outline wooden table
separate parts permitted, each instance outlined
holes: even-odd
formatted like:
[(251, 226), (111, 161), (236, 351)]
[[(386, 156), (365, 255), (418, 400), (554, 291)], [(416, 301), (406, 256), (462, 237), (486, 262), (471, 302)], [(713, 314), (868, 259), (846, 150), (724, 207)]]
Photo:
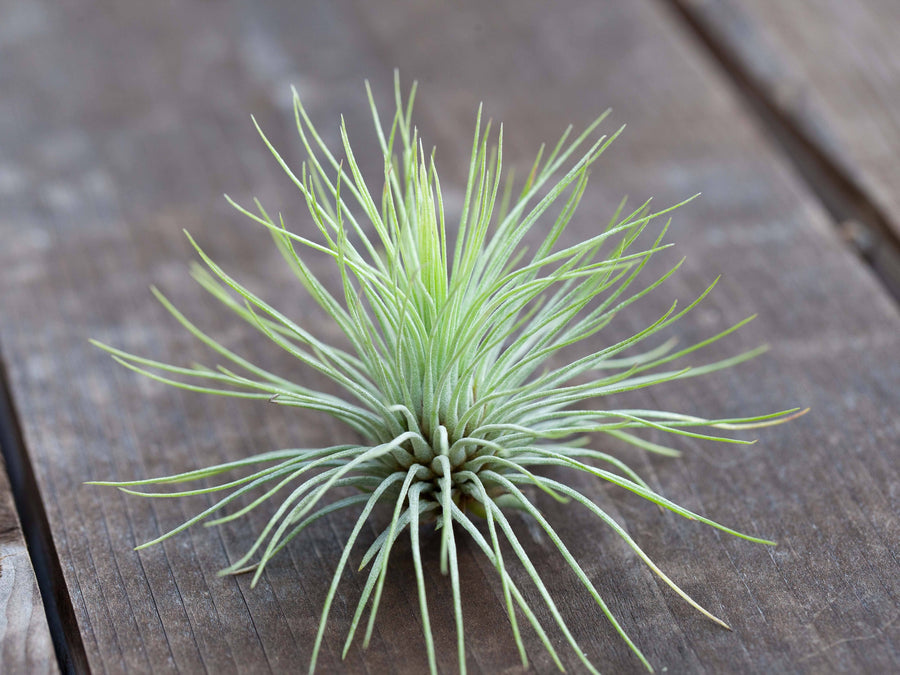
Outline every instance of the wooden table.
[[(636, 328), (674, 297), (686, 298), (723, 273), (721, 287), (676, 329), (686, 341), (758, 312), (758, 320), (708, 353), (714, 358), (767, 342), (769, 354), (727, 372), (621, 398), (631, 404), (726, 416), (809, 405), (811, 413), (787, 425), (762, 430), (754, 447), (686, 443), (682, 460), (622, 453), (663, 494), (735, 528), (779, 541), (774, 549), (734, 540), (583, 478), (576, 484), (611, 510), (674, 580), (735, 629), (727, 633), (696, 614), (656, 580), (623, 545), (581, 513), (544, 500), (540, 503), (657, 671), (890, 673), (900, 670), (900, 325), (896, 295), (900, 198), (900, 16), (890, 0), (764, 2), (725, 0), (377, 2), (0, 2), (0, 439), (16, 504), (0, 474), (0, 672), (279, 672), (304, 670), (330, 576), (351, 523), (337, 515), (295, 542), (251, 591), (247, 578), (217, 577), (214, 572), (239, 556), (264, 516), (215, 530), (199, 528), (139, 553), (131, 549), (179, 522), (205, 502), (149, 502), (82, 484), (89, 480), (150, 477), (277, 447), (327, 445), (347, 433), (324, 417), (176, 391), (130, 374), (86, 342), (91, 336), (154, 357), (187, 363), (205, 354), (145, 291), (155, 283), (198, 322), (273, 368), (294, 366), (211, 306), (185, 272), (192, 254), (180, 230), (187, 227), (224, 267), (303, 321), (322, 323), (267, 238), (223, 203), (221, 192), (283, 210), (294, 228), (312, 230), (301, 200), (256, 136), (248, 117), (252, 112), (293, 164), (302, 159), (290, 112), (290, 84), (297, 85), (318, 125), (337, 141), (337, 116), (343, 113), (366, 166), (377, 171), (362, 83), (368, 77), (381, 104), (390, 105), (392, 70), (421, 83), (416, 119), (427, 143), (435, 145), (450, 213), (457, 213), (475, 107), (483, 99), (488, 114), (505, 123), (507, 164), (523, 167), (540, 143), (610, 107), (628, 129), (599, 164), (570, 237), (592, 233), (623, 194), (670, 203), (701, 190), (703, 198), (676, 214), (672, 238), (688, 260), (680, 274), (613, 330)], [(397, 551), (371, 649), (354, 646), (342, 663), (339, 650), (363, 579), (348, 574), (327, 634), (319, 672), (422, 672), (426, 667), (407, 548)], [(469, 672), (520, 672), (493, 570), (472, 546), (462, 546), (461, 561)], [(637, 672), (641, 666), (568, 574), (557, 574), (552, 588), (590, 658), (606, 672)], [(436, 546), (424, 552), (442, 672), (456, 670), (448, 583), (436, 569)], [(529, 550), (545, 571), (559, 566), (552, 546), (519, 520)], [(552, 672), (552, 664), (532, 633), (525, 636), (535, 672)], [(581, 672), (576, 655), (560, 649), (568, 671)]]

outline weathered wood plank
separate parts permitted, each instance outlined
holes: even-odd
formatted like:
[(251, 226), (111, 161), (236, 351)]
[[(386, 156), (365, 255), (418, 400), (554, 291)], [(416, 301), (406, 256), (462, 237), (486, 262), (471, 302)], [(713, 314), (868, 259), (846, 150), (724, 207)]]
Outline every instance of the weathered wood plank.
[[(250, 358), (291, 371), (292, 364), (229, 324), (187, 280), (182, 227), (188, 227), (216, 259), (301, 320), (328, 331), (262, 233), (227, 211), (217, 194), (256, 195), (304, 229), (302, 205), (252, 132), (246, 115), (251, 111), (292, 159), (300, 156), (287, 110), (287, 83), (295, 82), (323, 127), (343, 111), (354, 137), (366, 143), (368, 123), (360, 82), (367, 75), (386, 102), (392, 67), (423, 82), (418, 118), (427, 141), (437, 144), (448, 208), (456, 208), (476, 101), (506, 123), (507, 155), (521, 164), (568, 122), (583, 124), (610, 104), (631, 129), (603, 161), (571, 237), (595, 231), (624, 193), (668, 203), (702, 189), (705, 198), (677, 216), (673, 238), (689, 262), (677, 280), (612, 329), (614, 334), (648, 323), (671, 298), (695, 295), (719, 272), (727, 273), (720, 291), (680, 326), (685, 342), (757, 311), (762, 316), (729, 344), (712, 347), (711, 359), (769, 340), (772, 353), (733, 372), (628, 398), (633, 404), (725, 415), (810, 404), (814, 412), (791, 425), (765, 431), (758, 446), (736, 450), (688, 443), (683, 461), (627, 456), (666, 494), (731, 526), (780, 541), (774, 551), (725, 538), (582, 479), (577, 485), (609, 507), (677, 582), (735, 628), (728, 633), (703, 621), (658, 584), (611, 534), (598, 529), (583, 512), (540, 503), (654, 666), (680, 671), (889, 672), (900, 665), (896, 448), (900, 437), (892, 412), (900, 407), (900, 316), (873, 279), (844, 249), (806, 189), (770, 148), (704, 57), (654, 3), (467, 2), (454, 7), (416, 2), (281, 4), (258, 7), (77, 2), (36, 10), (8, 2), (0, 14), (21, 17), (0, 42), (0, 89), (0, 129), (4, 150), (0, 264), (0, 345), (89, 664), (93, 671), (280, 671), (305, 665), (328, 582), (351, 523), (335, 517), (294, 545), (251, 592), (247, 579), (217, 578), (214, 571), (238, 557), (266, 515), (215, 530), (196, 530), (138, 554), (130, 548), (177, 524), (205, 501), (151, 503), (80, 485), (85, 480), (159, 475), (274, 447), (322, 445), (347, 436), (327, 419), (173, 391), (132, 376), (85, 343), (90, 336), (159, 357), (204, 360), (206, 356), (157, 306), (144, 288), (156, 282), (199, 324), (226, 334)], [(399, 549), (370, 651), (355, 646), (341, 665), (340, 648), (363, 579), (348, 574), (322, 654), (322, 672), (422, 672), (425, 668), (409, 558)], [(461, 552), (470, 670), (477, 672), (515, 671), (517, 661), (490, 566), (469, 546)], [(551, 574), (550, 584), (584, 647), (606, 671), (632, 671), (639, 666), (569, 575)], [(448, 584), (436, 571), (436, 546), (425, 551), (443, 671), (455, 668)], [(546, 571), (559, 569), (548, 542), (526, 536), (528, 549)], [(533, 634), (526, 637), (538, 673), (552, 669)], [(578, 660), (562, 649), (567, 668), (578, 672)], [(361, 150), (368, 165), (379, 168), (371, 147)]]
[(7, 673), (58, 673), (59, 670), (40, 593), (26, 543), (23, 536), (4, 464), (0, 456), (0, 670)]
[[(819, 178), (824, 181), (825, 201), (836, 200), (835, 209), (846, 222), (846, 233), (873, 262), (895, 294), (900, 290), (900, 262), (897, 251), (900, 234), (900, 49), (896, 36), (900, 27), (900, 6), (891, 0), (864, 0), (851, 2), (804, 0), (783, 3), (776, 0), (674, 0), (733, 70), (764, 99), (828, 168)], [(832, 185), (827, 174), (836, 170), (846, 185)], [(862, 234), (854, 221), (861, 221), (873, 231)]]

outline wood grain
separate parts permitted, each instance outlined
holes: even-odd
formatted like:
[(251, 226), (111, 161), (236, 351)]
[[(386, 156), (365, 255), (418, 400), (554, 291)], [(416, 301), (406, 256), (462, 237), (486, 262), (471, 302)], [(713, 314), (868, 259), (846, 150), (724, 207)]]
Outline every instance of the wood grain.
[[(845, 232), (871, 260), (896, 294), (900, 289), (900, 260), (897, 253), (900, 234), (900, 47), (896, 38), (900, 17), (900, 6), (890, 0), (860, 0), (852, 2), (808, 0), (787, 3), (774, 0), (672, 0), (705, 37), (735, 76), (745, 81), (811, 150), (823, 166), (810, 168), (815, 180), (823, 182), (825, 201), (845, 202), (833, 208), (846, 223)], [(860, 221), (872, 231), (859, 236)], [(803, 150), (789, 147), (796, 160)], [(828, 174), (837, 171), (837, 185)]]
[(7, 673), (55, 673), (59, 672), (41, 597), (29, 554), (21, 529), (5, 468), (0, 459), (0, 670)]
[[(456, 212), (475, 105), (484, 99), (489, 114), (505, 123), (509, 162), (524, 167), (541, 142), (611, 106), (630, 129), (602, 161), (569, 239), (595, 232), (624, 193), (666, 204), (702, 190), (704, 197), (677, 216), (672, 237), (689, 260), (679, 277), (610, 328), (609, 339), (650, 322), (675, 296), (686, 300), (723, 272), (721, 288), (676, 331), (685, 343), (758, 311), (760, 317), (736, 338), (708, 350), (710, 359), (769, 341), (771, 353), (731, 372), (624, 398), (629, 404), (724, 416), (810, 405), (814, 412), (790, 425), (763, 431), (758, 445), (738, 449), (687, 443), (684, 460), (654, 459), (623, 452), (663, 493), (732, 527), (779, 540), (775, 550), (730, 539), (581, 478), (576, 484), (609, 508), (674, 579), (735, 629), (730, 633), (705, 622), (657, 582), (624, 547), (580, 510), (540, 503), (654, 667), (681, 672), (889, 672), (900, 668), (897, 427), (894, 411), (900, 408), (900, 317), (894, 304), (839, 241), (827, 216), (747, 115), (722, 78), (671, 15), (654, 2), (464, 2), (455, 4), (412, 2), (135, 3), (82, 0), (37, 6), (3, 1), (0, 14), (19, 23), (0, 37), (0, 105), (2, 215), (0, 221), (0, 348), (57, 552), (87, 665), (93, 672), (260, 672), (304, 668), (331, 573), (352, 523), (334, 517), (293, 544), (253, 591), (244, 578), (218, 578), (214, 572), (239, 556), (266, 514), (216, 530), (197, 529), (140, 553), (131, 548), (175, 525), (207, 502), (147, 502), (83, 485), (84, 480), (156, 476), (277, 447), (315, 447), (348, 436), (323, 417), (177, 392), (129, 374), (85, 342), (90, 336), (165, 360), (210, 360), (153, 301), (145, 287), (155, 282), (192, 318), (252, 359), (294, 373), (295, 366), (223, 317), (187, 278), (188, 247), (179, 229), (186, 226), (221, 264), (302, 322), (332, 332), (283, 267), (266, 236), (228, 210), (218, 195), (259, 196), (271, 211), (281, 209), (296, 229), (310, 228), (299, 199), (251, 130), (251, 111), (292, 162), (301, 156), (289, 113), (289, 82), (297, 85), (329, 140), (337, 140), (337, 114), (343, 113), (366, 167), (379, 170), (360, 81), (369, 76), (382, 103), (389, 105), (391, 69), (422, 82), (417, 118), (427, 142), (436, 144), (448, 210)], [(347, 574), (322, 655), (322, 672), (422, 672), (426, 668), (407, 547), (398, 550), (370, 650), (354, 646), (342, 664), (339, 652), (363, 579)], [(461, 560), (470, 672), (519, 672), (492, 569), (471, 546), (462, 545)], [(523, 538), (589, 655), (607, 672), (637, 672), (639, 665), (543, 540), (521, 519)], [(442, 672), (456, 669), (448, 582), (437, 572), (434, 540), (425, 551)], [(526, 639), (536, 673), (553, 668), (534, 635)], [(568, 671), (579, 672), (577, 657), (561, 649)]]

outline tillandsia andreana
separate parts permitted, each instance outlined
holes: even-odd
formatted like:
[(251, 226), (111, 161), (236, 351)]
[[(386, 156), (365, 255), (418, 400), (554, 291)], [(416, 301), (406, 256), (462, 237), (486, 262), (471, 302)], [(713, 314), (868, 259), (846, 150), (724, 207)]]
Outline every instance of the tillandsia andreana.
[[(691, 311), (713, 288), (715, 282), (682, 310), (675, 305), (630, 337), (603, 345), (599, 335), (615, 316), (665, 282), (682, 262), (634, 291), (633, 284), (652, 256), (670, 245), (662, 243), (668, 221), (646, 246), (638, 236), (679, 205), (653, 212), (649, 201), (629, 213), (622, 201), (604, 229), (579, 244), (560, 243), (587, 186), (589, 169), (620, 132), (595, 138), (604, 113), (574, 139), (570, 126), (552, 149), (541, 148), (517, 196), (502, 178), (502, 125), (496, 139), (478, 111), (460, 223), (451, 247), (433, 153), (427, 154), (412, 121), (414, 84), (405, 103), (395, 75), (396, 112), (385, 129), (367, 83), (368, 98), (384, 162), (383, 182), (374, 193), (365, 182), (342, 121), (342, 158), (325, 145), (294, 90), (295, 123), (308, 157), (297, 176), (256, 125), (265, 143), (302, 194), (321, 237), (317, 241), (288, 230), (281, 216), (273, 220), (257, 200), (254, 213), (228, 199), (240, 212), (267, 229), (300, 283), (345, 334), (351, 349), (328, 345), (223, 271), (188, 234), (206, 268), (196, 265), (192, 275), (206, 291), (278, 346), (347, 392), (346, 400), (305, 386), (256, 366), (199, 329), (154, 288), (157, 299), (191, 333), (230, 365), (178, 367), (97, 343), (123, 365), (159, 381), (193, 391), (262, 400), (329, 414), (356, 432), (357, 441), (325, 448), (280, 450), (159, 479), (104, 483), (144, 497), (226, 493), (214, 505), (138, 549), (155, 544), (197, 523), (227, 523), (272, 500), (281, 502), (246, 554), (220, 573), (252, 572), (255, 585), (271, 559), (308, 526), (327, 514), (361, 508), (338, 563), (323, 607), (309, 668), (314, 671), (332, 602), (358, 535), (377, 504), (386, 504), (393, 517), (362, 557), (369, 572), (346, 638), (345, 655), (369, 606), (364, 645), (371, 638), (392, 548), (403, 531), (409, 532), (425, 644), (431, 673), (438, 671), (420, 552), (420, 524), (433, 521), (440, 534), (440, 566), (451, 582), (460, 672), (465, 672), (464, 630), (456, 538), (465, 531), (496, 568), (514, 639), (524, 666), (529, 664), (519, 623), (524, 617), (561, 670), (556, 648), (506, 565), (517, 558), (562, 635), (590, 672), (597, 672), (573, 636), (511, 525), (508, 508), (520, 509), (535, 519), (610, 622), (647, 669), (651, 667), (528, 493), (537, 488), (560, 501), (585, 507), (621, 538), (665, 584), (705, 616), (725, 627), (662, 572), (617, 521), (575, 487), (532, 470), (552, 465), (590, 474), (670, 510), (750, 541), (772, 543), (725, 528), (662, 497), (618, 458), (590, 446), (587, 438), (611, 437), (654, 453), (677, 455), (677, 450), (640, 437), (641, 430), (745, 444), (717, 432), (777, 424), (801, 413), (795, 410), (738, 419), (708, 419), (668, 411), (579, 407), (587, 400), (717, 371), (753, 358), (762, 348), (700, 366), (673, 368), (672, 363), (741, 328), (750, 318), (692, 346), (676, 350), (673, 339), (643, 350), (635, 349)], [(306, 249), (329, 256), (339, 271), (342, 287), (337, 294), (318, 279), (300, 253)], [(178, 492), (143, 492), (134, 488), (199, 481), (253, 465), (265, 467), (242, 477)], [(550, 361), (577, 344), (587, 353), (563, 366)], [(330, 490), (353, 485), (359, 493), (328, 501)], [(523, 246), (527, 234), (545, 235), (532, 254)], [(231, 513), (220, 515), (229, 504), (241, 505)]]

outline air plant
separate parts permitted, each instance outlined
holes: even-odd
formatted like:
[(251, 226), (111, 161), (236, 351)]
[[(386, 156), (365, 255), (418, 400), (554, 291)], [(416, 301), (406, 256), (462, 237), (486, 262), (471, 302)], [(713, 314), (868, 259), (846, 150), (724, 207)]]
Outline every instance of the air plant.
[[(519, 620), (526, 620), (561, 670), (556, 648), (507, 566), (513, 557), (520, 563), (562, 635), (590, 672), (597, 672), (576, 641), (513, 528), (508, 510), (517, 508), (535, 519), (611, 624), (647, 668), (652, 669), (535, 502), (531, 491), (539, 490), (572, 507), (586, 508), (623, 540), (660, 579), (702, 614), (725, 627), (666, 576), (615, 519), (575, 487), (539, 472), (548, 465), (590, 474), (680, 515), (754, 542), (774, 543), (737, 532), (683, 508), (656, 492), (628, 466), (603, 450), (603, 438), (614, 438), (652, 453), (676, 456), (677, 450), (642, 438), (641, 431), (747, 444), (718, 433), (779, 423), (801, 413), (795, 410), (738, 419), (707, 419), (681, 413), (582, 406), (588, 400), (718, 371), (755, 357), (762, 348), (700, 366), (679, 367), (672, 364), (742, 327), (750, 318), (694, 345), (676, 350), (674, 340), (638, 349), (693, 309), (712, 290), (715, 282), (682, 310), (673, 305), (632, 336), (604, 343), (601, 335), (613, 318), (668, 279), (682, 262), (635, 290), (635, 281), (653, 255), (670, 245), (662, 243), (668, 221), (653, 235), (639, 236), (680, 204), (654, 212), (649, 201), (629, 212), (621, 202), (607, 225), (585, 241), (564, 244), (564, 233), (587, 186), (589, 170), (619, 133), (594, 138), (605, 113), (574, 139), (570, 126), (552, 149), (542, 147), (517, 195), (502, 177), (502, 126), (496, 140), (478, 112), (460, 222), (451, 245), (433, 153), (428, 154), (411, 120), (415, 84), (404, 102), (395, 76), (396, 111), (385, 129), (367, 83), (368, 98), (384, 162), (383, 182), (374, 193), (364, 179), (342, 121), (340, 153), (326, 147), (294, 90), (295, 123), (308, 156), (298, 176), (257, 128), (264, 142), (303, 196), (321, 237), (312, 239), (292, 231), (255, 201), (255, 213), (229, 200), (236, 209), (267, 230), (300, 283), (347, 337), (348, 349), (327, 344), (226, 273), (187, 235), (207, 268), (196, 265), (192, 275), (206, 291), (275, 344), (346, 392), (346, 399), (302, 385), (253, 364), (202, 331), (153, 288), (154, 295), (185, 328), (230, 365), (180, 367), (96, 343), (123, 365), (161, 382), (193, 391), (259, 400), (329, 414), (353, 430), (347, 443), (324, 448), (279, 450), (159, 479), (98, 483), (150, 498), (224, 493), (212, 506), (138, 549), (156, 544), (199, 522), (224, 524), (274, 500), (274, 514), (244, 555), (220, 573), (252, 572), (255, 585), (271, 559), (308, 526), (326, 515), (359, 509), (328, 589), (308, 670), (314, 671), (334, 597), (361, 530), (379, 503), (393, 515), (363, 556), (360, 568), (370, 567), (344, 646), (345, 655), (369, 606), (363, 644), (369, 643), (387, 573), (391, 550), (404, 530), (409, 533), (425, 645), (431, 673), (438, 671), (420, 552), (420, 528), (429, 521), (440, 536), (440, 571), (450, 575), (460, 671), (465, 672), (463, 615), (456, 540), (465, 532), (496, 568), (513, 636), (524, 666), (529, 665)], [(341, 291), (326, 287), (300, 254), (307, 249), (330, 257), (340, 273)], [(135, 488), (202, 481), (253, 465), (265, 467), (247, 475), (176, 492), (146, 492)], [(328, 500), (332, 488), (358, 487), (350, 496)], [(562, 365), (559, 358), (579, 346), (583, 355)], [(526, 235), (543, 235), (533, 252), (525, 248)]]

